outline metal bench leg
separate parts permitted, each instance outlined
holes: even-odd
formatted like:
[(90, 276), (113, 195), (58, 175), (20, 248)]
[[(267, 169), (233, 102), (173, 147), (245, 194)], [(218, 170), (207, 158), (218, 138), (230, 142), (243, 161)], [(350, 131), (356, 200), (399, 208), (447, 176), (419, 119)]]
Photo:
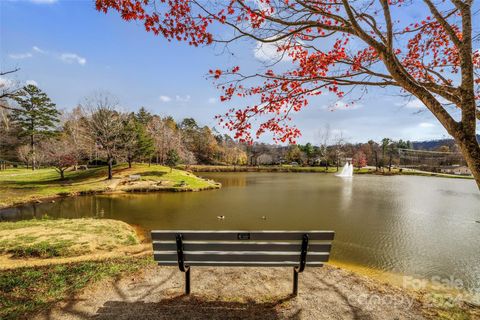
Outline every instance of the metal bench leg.
[(185, 294), (188, 295), (190, 294), (190, 268), (188, 268), (185, 273)]
[(294, 271), (293, 278), (293, 295), (296, 296), (298, 295), (298, 273), (295, 267), (293, 270)]
[(296, 296), (298, 295), (298, 274), (304, 271), (306, 264), (307, 253), (308, 247), (309, 238), (308, 234), (304, 234), (303, 236), (301, 250), (300, 259), (300, 263), (298, 267), (294, 267), (293, 291), (293, 295)]

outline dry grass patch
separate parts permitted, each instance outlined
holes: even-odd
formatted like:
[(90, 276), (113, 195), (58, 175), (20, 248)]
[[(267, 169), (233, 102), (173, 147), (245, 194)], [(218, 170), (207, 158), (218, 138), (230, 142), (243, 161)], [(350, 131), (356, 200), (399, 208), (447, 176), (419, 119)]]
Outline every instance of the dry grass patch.
[(135, 231), (132, 227), (125, 223), (120, 221), (104, 219), (100, 220), (94, 219), (61, 219), (57, 220), (31, 220), (15, 222), (4, 222), (0, 223), (0, 255), (7, 256), (11, 259), (37, 258), (69, 257), (93, 253), (108, 252), (123, 247), (138, 244), (139, 240)]

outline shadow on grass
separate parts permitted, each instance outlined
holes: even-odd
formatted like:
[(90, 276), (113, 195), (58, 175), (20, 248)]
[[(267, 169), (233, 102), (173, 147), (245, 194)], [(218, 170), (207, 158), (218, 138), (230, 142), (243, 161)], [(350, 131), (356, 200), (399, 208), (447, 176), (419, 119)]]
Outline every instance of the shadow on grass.
[[(205, 301), (204, 299), (195, 297), (180, 296), (178, 297), (164, 299), (157, 302), (148, 302), (138, 301), (134, 302), (118, 301), (107, 301), (97, 312), (94, 319), (132, 319), (139, 316), (143, 319), (228, 319), (280, 319), (281, 317), (275, 307), (283, 302), (283, 300), (273, 303), (260, 303), (253, 301), (240, 302), (230, 301)], [(294, 316), (289, 319), (300, 319), (300, 311)]]
[(141, 172), (140, 174), (142, 177), (151, 176), (155, 176), (159, 177), (163, 176), (168, 173), (164, 171), (149, 171), (145, 172)]

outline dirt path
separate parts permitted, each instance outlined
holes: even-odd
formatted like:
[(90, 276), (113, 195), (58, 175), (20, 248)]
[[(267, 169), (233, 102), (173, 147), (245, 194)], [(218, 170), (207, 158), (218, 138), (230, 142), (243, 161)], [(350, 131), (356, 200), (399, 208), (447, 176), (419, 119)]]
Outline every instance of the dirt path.
[(113, 282), (104, 282), (85, 291), (80, 295), (58, 305), (48, 312), (37, 315), (35, 319), (190, 319), (369, 319), (380, 319), (423, 319), (418, 303), (403, 291), (389, 286), (381, 285), (376, 282), (333, 267), (316, 268), (306, 269), (299, 279), (299, 295), (295, 298), (290, 297), (292, 276), (292, 269), (286, 268), (192, 268), (192, 293), (189, 297), (183, 296), (184, 275), (174, 267), (158, 267), (152, 266), (139, 274)]

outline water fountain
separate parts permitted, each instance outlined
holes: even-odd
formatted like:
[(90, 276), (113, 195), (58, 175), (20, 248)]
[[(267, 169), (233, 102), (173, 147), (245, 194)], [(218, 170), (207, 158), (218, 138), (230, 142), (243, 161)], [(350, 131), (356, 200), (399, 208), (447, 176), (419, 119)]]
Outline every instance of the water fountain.
[(340, 174), (337, 174), (336, 176), (344, 178), (351, 178), (353, 175), (353, 165), (347, 162), (343, 168)]

